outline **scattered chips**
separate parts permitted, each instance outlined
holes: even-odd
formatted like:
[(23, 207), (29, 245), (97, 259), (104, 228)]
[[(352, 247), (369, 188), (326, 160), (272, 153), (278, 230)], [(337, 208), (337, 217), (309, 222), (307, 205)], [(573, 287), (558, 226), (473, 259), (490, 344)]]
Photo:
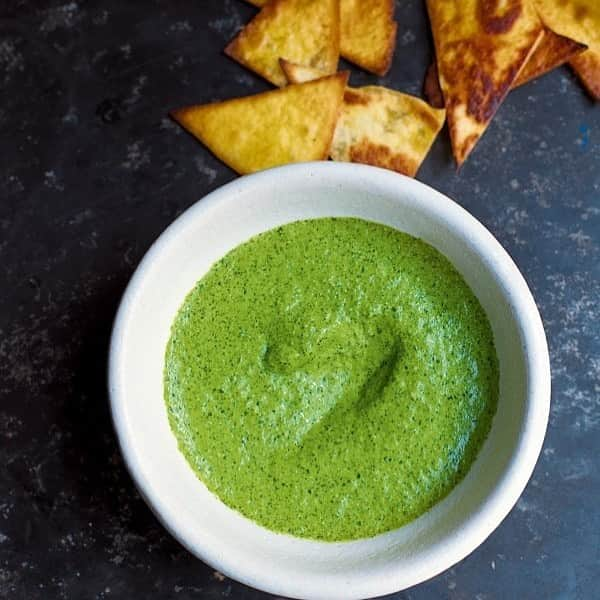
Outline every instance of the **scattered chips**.
[(339, 0), (270, 0), (226, 48), (225, 53), (277, 86), (284, 86), (287, 82), (278, 60), (284, 58), (293, 62), (317, 68), (328, 74), (334, 73), (337, 69), (339, 54), (340, 22)]
[(596, 100), (600, 100), (600, 0), (535, 0), (535, 4), (542, 19), (546, 25), (558, 33), (586, 45), (589, 49), (570, 60), (572, 66), (589, 92)]
[[(400, 92), (377, 86), (368, 86), (359, 88), (347, 87), (330, 151), (331, 158), (338, 161), (359, 162), (393, 170), (411, 176), (415, 175), (444, 123), (446, 110), (435, 109), (420, 99)], [(318, 71), (282, 60), (282, 67), (290, 83), (299, 83), (323, 76)]]
[(394, 20), (394, 0), (340, 0), (341, 12), (341, 27), (340, 50), (342, 56), (351, 62), (369, 71), (379, 75), (384, 75), (390, 68), (396, 43), (397, 24)]
[[(340, 0), (341, 22), (340, 52), (343, 57), (353, 63), (369, 71), (379, 75), (385, 75), (390, 67), (396, 43), (397, 24), (394, 20), (394, 0)], [(269, 0), (247, 0), (252, 4), (258, 7), (264, 7)], [(307, 62), (285, 56), (294, 62), (307, 65)]]
[(248, 173), (286, 163), (331, 158), (335, 160), (366, 163), (414, 176), (447, 118), (454, 157), (460, 168), (485, 130), (509, 90), (569, 61), (592, 95), (600, 100), (600, 0), (427, 0), (437, 59), (428, 69), (423, 90), (431, 104), (409, 95), (380, 86), (347, 88), (348, 73), (335, 73), (340, 54), (354, 63), (381, 76), (390, 68), (398, 26), (394, 20), (394, 0), (247, 0), (262, 9), (226, 48), (225, 53), (283, 89), (252, 96), (174, 110), (172, 117), (204, 143), (217, 156), (240, 173)]
[(215, 155), (239, 173), (244, 174), (288, 163), (327, 159), (349, 73), (343, 72), (299, 85), (294, 85), (256, 95), (203, 105), (187, 107), (171, 112), (172, 117), (207, 146)]
[(513, 0), (501, 3), (489, 1), (469, 0), (426, 0), (434, 38), (440, 84), (445, 102), (453, 151), (458, 166), (462, 165), (491, 120), (523, 66), (538, 44), (543, 34), (543, 27), (533, 7), (528, 0)]

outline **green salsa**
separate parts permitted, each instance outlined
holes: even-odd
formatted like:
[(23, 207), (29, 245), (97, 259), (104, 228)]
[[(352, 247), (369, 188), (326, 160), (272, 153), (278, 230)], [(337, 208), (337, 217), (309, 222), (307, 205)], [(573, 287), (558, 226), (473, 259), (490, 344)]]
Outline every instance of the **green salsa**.
[(450, 492), (467, 472), (490, 429), (498, 398), (498, 364), (490, 325), (478, 300), (451, 263), (429, 244), (386, 226), (352, 218), (327, 218), (292, 223), (254, 237), (219, 260), (187, 296), (174, 321), (166, 352), (164, 382), (169, 421), (182, 452), (200, 479), (227, 505), (273, 531), (322, 540), (346, 540), (372, 536), (398, 527), (418, 517)]

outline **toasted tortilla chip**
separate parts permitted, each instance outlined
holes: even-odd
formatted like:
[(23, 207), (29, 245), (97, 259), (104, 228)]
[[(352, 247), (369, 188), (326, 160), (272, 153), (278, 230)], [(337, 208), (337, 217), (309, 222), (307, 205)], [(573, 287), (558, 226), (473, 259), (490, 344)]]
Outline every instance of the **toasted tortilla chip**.
[(287, 82), (291, 84), (295, 84), (302, 83), (318, 79), (326, 75), (324, 72), (314, 68), (293, 63), (284, 59), (280, 59), (280, 65), (285, 75)]
[(567, 37), (557, 34), (550, 29), (546, 28), (542, 39), (539, 44), (522, 69), (512, 86), (513, 89), (547, 73), (557, 67), (565, 63), (586, 49), (585, 45), (578, 42)]
[(411, 176), (415, 175), (444, 123), (445, 111), (433, 108), (423, 101), (415, 97), (382, 87), (374, 86), (357, 88), (347, 88), (340, 116), (336, 128), (330, 154), (333, 160), (363, 163), (390, 169)]
[(507, 0), (503, 2), (471, 0), (426, 0), (434, 39), (440, 84), (445, 102), (453, 151), (457, 165), (461, 166), (485, 130), (524, 65), (537, 46), (543, 34), (543, 27), (533, 7), (528, 0)]
[(340, 0), (341, 12), (341, 28), (340, 51), (343, 57), (353, 63), (365, 69), (378, 75), (385, 75), (390, 68), (396, 43), (397, 24), (394, 20), (394, 0)]
[[(511, 87), (513, 89), (527, 82), (543, 75), (557, 67), (565, 63), (585, 50), (586, 46), (567, 37), (557, 34), (546, 28), (542, 39), (516, 78)], [(429, 103), (436, 108), (444, 107), (444, 101), (438, 78), (437, 64), (434, 60), (428, 68), (424, 81), (423, 92)]]
[(349, 73), (344, 72), (322, 78), (314, 81), (247, 97), (237, 98), (215, 103), (188, 107), (173, 111), (171, 116), (204, 144), (220, 159), (240, 174), (245, 174), (288, 163), (327, 159)]
[(319, 69), (328, 74), (336, 73), (339, 56), (340, 20), (339, 7), (339, 0), (270, 0), (226, 48), (225, 53), (274, 84), (280, 86), (286, 85), (286, 79), (279, 63), (280, 58)]
[(248, 0), (246, 1), (255, 6), (260, 8), (264, 6), (270, 0)]
[(570, 64), (576, 72), (589, 92), (596, 100), (600, 100), (600, 0), (535, 0), (535, 5), (542, 19), (546, 25), (556, 32), (586, 45), (589, 49), (570, 60)]

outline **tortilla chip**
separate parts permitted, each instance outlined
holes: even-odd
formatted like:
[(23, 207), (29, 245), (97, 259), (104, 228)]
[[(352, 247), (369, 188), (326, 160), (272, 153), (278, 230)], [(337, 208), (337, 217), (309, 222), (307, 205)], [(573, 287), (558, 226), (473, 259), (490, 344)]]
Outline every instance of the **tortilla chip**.
[(589, 92), (596, 100), (600, 100), (600, 0), (535, 0), (535, 5), (544, 23), (553, 30), (562, 35), (586, 45), (589, 49), (570, 60), (570, 64), (576, 72)]
[(453, 151), (457, 165), (461, 166), (485, 130), (524, 65), (537, 46), (543, 34), (543, 27), (533, 7), (528, 0), (506, 0), (501, 6), (496, 2), (482, 2), (478, 0), (426, 0), (434, 39), (440, 84), (445, 102)]
[(339, 0), (270, 0), (226, 48), (225, 53), (274, 84), (280, 86), (286, 85), (286, 78), (279, 64), (279, 58), (284, 58), (293, 62), (317, 68), (328, 74), (335, 73), (339, 57), (340, 16), (339, 11)]
[(390, 68), (396, 43), (397, 24), (394, 20), (394, 0), (340, 0), (341, 10), (341, 27), (340, 50), (342, 56), (351, 62), (365, 69), (378, 75), (385, 75)]
[(586, 49), (586, 46), (567, 37), (558, 34), (549, 29), (545, 29), (544, 35), (539, 44), (522, 69), (512, 86), (513, 89), (547, 73), (557, 67), (565, 63)]
[[(565, 63), (585, 50), (587, 46), (546, 29), (542, 39), (510, 88), (513, 89), (527, 82), (543, 75), (557, 67)], [(434, 60), (427, 69), (423, 87), (424, 96), (433, 107), (440, 108), (444, 106), (444, 101), (438, 78), (437, 64)]]
[(284, 59), (280, 59), (280, 65), (286, 77), (286, 81), (291, 84), (295, 84), (302, 83), (318, 79), (326, 75), (324, 72), (314, 68), (293, 63)]
[(357, 88), (347, 88), (331, 148), (330, 156), (334, 160), (369, 164), (397, 171), (410, 176), (415, 175), (444, 123), (445, 111), (433, 108), (423, 101), (413, 96), (382, 87), (374, 86)]
[(187, 107), (171, 112), (172, 117), (207, 146), (216, 156), (240, 174), (245, 174), (288, 163), (327, 159), (349, 73), (344, 72), (322, 78), (318, 80), (250, 96), (210, 104)]
[(249, 3), (257, 7), (261, 8), (270, 0), (247, 0)]

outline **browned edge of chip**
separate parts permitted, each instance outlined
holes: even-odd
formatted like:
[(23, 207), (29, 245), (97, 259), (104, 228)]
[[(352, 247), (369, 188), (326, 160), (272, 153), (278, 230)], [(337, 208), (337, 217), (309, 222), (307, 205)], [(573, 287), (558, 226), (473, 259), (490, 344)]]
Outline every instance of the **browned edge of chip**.
[(445, 104), (442, 90), (439, 81), (439, 77), (437, 65), (437, 61), (434, 59), (427, 68), (423, 84), (423, 95), (431, 106), (435, 108), (444, 108)]
[(365, 164), (387, 169), (410, 177), (415, 177), (421, 163), (408, 159), (403, 155), (397, 154), (392, 157), (392, 153), (387, 146), (380, 144), (375, 144), (367, 140), (363, 139), (350, 149), (350, 161), (353, 163)]
[(511, 90), (545, 74), (567, 62), (571, 59), (585, 50), (587, 46), (565, 36), (558, 34), (546, 27), (543, 38), (537, 48), (523, 67), (513, 84)]
[[(426, 125), (432, 131), (431, 142), (425, 152), (413, 154), (397, 147), (393, 149), (377, 137), (365, 132), (363, 136), (352, 141), (342, 149), (335, 150), (335, 141), (340, 128), (348, 127), (352, 131), (353, 124), (344, 121), (343, 115), (334, 136), (334, 150), (331, 155), (332, 160), (347, 160), (340, 155), (347, 155), (349, 162), (367, 164), (395, 171), (411, 177), (415, 176), (435, 140), (445, 121), (445, 111), (440, 109), (435, 112), (444, 114), (442, 118), (433, 114), (432, 110), (422, 99), (388, 88), (377, 86), (366, 86), (357, 88), (347, 87), (344, 96), (343, 110), (347, 110), (354, 106), (369, 107), (374, 101), (377, 105), (379, 101), (378, 97), (373, 98), (373, 93), (383, 92), (406, 97), (410, 102), (411, 118)], [(406, 145), (412, 146), (413, 138), (406, 138)]]
[[(388, 147), (382, 144), (375, 143), (365, 138), (350, 147), (350, 161), (354, 163), (366, 164), (388, 169), (411, 177), (415, 177), (430, 149), (421, 157), (420, 161), (406, 156), (397, 152), (393, 153)], [(443, 125), (434, 120), (426, 111), (420, 111), (420, 116), (430, 122), (430, 126), (437, 131), (432, 138), (434, 142)], [(344, 103), (349, 104), (355, 103), (363, 104), (362, 99), (354, 100), (348, 97), (348, 90), (344, 99)]]
[(577, 75), (584, 87), (594, 100), (600, 101), (600, 53), (590, 50), (588, 50), (570, 59), (569, 63)]

